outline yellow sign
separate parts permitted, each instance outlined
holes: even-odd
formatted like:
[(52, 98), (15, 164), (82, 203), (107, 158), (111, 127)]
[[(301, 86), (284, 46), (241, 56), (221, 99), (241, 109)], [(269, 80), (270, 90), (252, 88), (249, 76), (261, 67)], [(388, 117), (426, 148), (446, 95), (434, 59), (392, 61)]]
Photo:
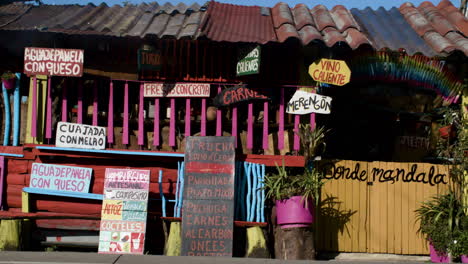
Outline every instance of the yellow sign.
[(309, 73), (314, 80), (318, 82), (327, 83), (335, 85), (342, 86), (346, 84), (350, 81), (351, 72), (347, 65), (345, 61), (329, 59), (321, 59), (318, 63), (314, 63), (310, 65), (309, 69)]
[(122, 220), (122, 213), (123, 201), (117, 200), (112, 200), (106, 199), (103, 201), (101, 219), (112, 220)]

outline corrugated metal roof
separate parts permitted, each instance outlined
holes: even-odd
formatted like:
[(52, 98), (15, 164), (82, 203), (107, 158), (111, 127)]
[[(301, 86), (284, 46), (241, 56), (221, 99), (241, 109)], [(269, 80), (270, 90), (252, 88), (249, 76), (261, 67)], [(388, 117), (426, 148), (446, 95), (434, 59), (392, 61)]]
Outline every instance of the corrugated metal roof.
[(376, 10), (367, 7), (365, 10), (351, 9), (351, 13), (361, 26), (376, 50), (386, 49), (395, 50), (403, 49), (410, 55), (420, 52), (427, 56), (431, 57), (437, 55), (416, 32), (411, 27), (406, 21), (397, 8), (394, 8), (387, 10), (382, 7)]
[(438, 53), (451, 53), (456, 50), (462, 51), (466, 55), (468, 56), (468, 19), (462, 15), (458, 9), (448, 0), (442, 0), (437, 7), (427, 1), (422, 3), (416, 8), (412, 3), (406, 3), (400, 6), (399, 10), (406, 20), (419, 36), (423, 38), (428, 45)]
[[(35, 6), (20, 4), (14, 4), (15, 18), (13, 22), (0, 24), (0, 29), (7, 30), (38, 30), (46, 32), (59, 32), (71, 34), (94, 34), (116, 36), (131, 36), (140, 37), (153, 36), (161, 38), (195, 38), (207, 7), (195, 3), (189, 6), (183, 3), (175, 6), (169, 3), (162, 5), (154, 2), (148, 4), (144, 3), (139, 5), (115, 5), (110, 7), (103, 3), (98, 6), (90, 4), (84, 6), (78, 5), (45, 5)], [(0, 22), (8, 19), (5, 15), (13, 5), (7, 5), (0, 9)], [(21, 13), (21, 8), (27, 11)]]

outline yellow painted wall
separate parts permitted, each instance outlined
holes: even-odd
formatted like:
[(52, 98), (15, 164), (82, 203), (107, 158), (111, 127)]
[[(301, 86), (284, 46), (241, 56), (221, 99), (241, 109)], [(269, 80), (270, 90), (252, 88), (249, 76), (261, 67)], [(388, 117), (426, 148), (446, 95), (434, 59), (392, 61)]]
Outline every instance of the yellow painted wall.
[(43, 75), (36, 75), (37, 83), (37, 137), (35, 138), (31, 137), (32, 104), (33, 86), (33, 77), (30, 78), (30, 83), (28, 99), (27, 123), (25, 143), (39, 144), (43, 144), (44, 138), (44, 134), (46, 107), (47, 83), (47, 76)]

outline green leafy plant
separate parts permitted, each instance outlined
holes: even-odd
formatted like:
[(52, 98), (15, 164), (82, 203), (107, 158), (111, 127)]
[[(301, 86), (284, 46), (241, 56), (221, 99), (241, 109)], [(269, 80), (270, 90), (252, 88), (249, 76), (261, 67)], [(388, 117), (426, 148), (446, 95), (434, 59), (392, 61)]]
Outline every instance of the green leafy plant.
[(9, 80), (13, 78), (16, 78), (16, 75), (10, 71), (8, 71), (4, 72), (1, 76), (1, 79), (4, 80)]
[(468, 218), (466, 215), (463, 219), (463, 223), (462, 226), (463, 226), (460, 230), (456, 230), (454, 233), (454, 239), (451, 245), (450, 250), (453, 256), (459, 256), (463, 255), (468, 256)]
[(310, 124), (300, 124), (298, 133), (302, 145), (304, 150), (304, 155), (306, 163), (314, 158), (320, 151), (324, 151), (326, 147), (325, 137), (329, 130), (324, 127), (317, 127), (313, 130)]

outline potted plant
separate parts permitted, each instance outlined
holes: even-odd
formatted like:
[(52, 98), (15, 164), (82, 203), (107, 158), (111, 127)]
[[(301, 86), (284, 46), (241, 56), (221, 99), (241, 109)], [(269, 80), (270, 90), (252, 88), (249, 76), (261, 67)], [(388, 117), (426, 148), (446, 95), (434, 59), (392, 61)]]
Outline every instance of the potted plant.
[(5, 88), (5, 89), (9, 90), (14, 88), (16, 79), (16, 75), (10, 71), (6, 71), (1, 75), (2, 83)]
[(439, 195), (432, 198), (431, 200), (423, 202), (420, 208), (415, 211), (417, 218), (420, 222), (419, 232), (425, 235), (430, 245), (430, 249), (431, 261), (436, 263), (449, 262), (452, 254), (453, 242), (456, 241), (457, 232), (461, 230), (461, 223), (466, 217), (464, 213), (463, 207), (455, 192), (451, 189), (447, 194)]
[(450, 108), (449, 106), (438, 109), (438, 115), (440, 116), (439, 120), (439, 124), (442, 126), (439, 129), (439, 136), (445, 139), (452, 138), (456, 135), (455, 134), (457, 126), (459, 123), (459, 115), (458, 111), (453, 110), (451, 107)]
[(462, 228), (461, 229), (456, 231), (454, 235), (454, 240), (451, 246), (450, 252), (452, 252), (453, 256), (459, 256), (462, 263), (468, 263), (468, 216), (465, 215), (461, 224)]
[(275, 165), (278, 172), (266, 175), (264, 182), (264, 186), (267, 190), (266, 197), (276, 200), (276, 212), (277, 222), (282, 228), (299, 227), (306, 227), (312, 224), (314, 220), (314, 201), (318, 202), (320, 191), (324, 183), (322, 174), (314, 168), (310, 169), (306, 169), (302, 172), (296, 173), (292, 173), (292, 169), (285, 168), (284, 159), (282, 166)]
[(305, 167), (310, 169), (313, 165), (313, 162), (316, 158), (320, 151), (324, 151), (326, 146), (325, 139), (326, 134), (330, 131), (323, 127), (317, 127), (314, 129), (308, 124), (300, 124), (298, 134), (300, 138), (301, 143), (303, 147), (305, 162)]

